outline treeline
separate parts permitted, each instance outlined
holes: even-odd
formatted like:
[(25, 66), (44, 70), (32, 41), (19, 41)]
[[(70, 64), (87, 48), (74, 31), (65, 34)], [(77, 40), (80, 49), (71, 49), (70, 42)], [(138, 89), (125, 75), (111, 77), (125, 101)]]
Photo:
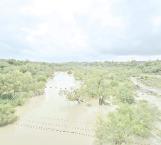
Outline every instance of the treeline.
[[(57, 65), (57, 64), (55, 65), (59, 66), (57, 67), (62, 69), (60, 70), (66, 70), (70, 69), (74, 67), (75, 68), (84, 67), (88, 68), (89, 67), (95, 67), (100, 68), (98, 67), (109, 68), (123, 68), (128, 69), (126, 68), (132, 69), (130, 70), (136, 71), (140, 73), (148, 73), (161, 74), (161, 60), (151, 61), (138, 61), (132, 60), (134, 61), (124, 62), (114, 62), (110, 61), (100, 62), (90, 62), (92, 63), (84, 62), (79, 62), (81, 63), (74, 62), (66, 63)], [(136, 72), (132, 72), (134, 73)]]
[(143, 73), (150, 74), (161, 74), (161, 61), (157, 60), (159, 61), (152, 61), (144, 62), (144, 63), (137, 66), (139, 70), (140, 69)]
[(15, 111), (16, 106), (19, 106), (24, 104), (28, 98), (38, 95), (41, 95), (44, 91), (45, 85), (48, 78), (52, 75), (53, 71), (53, 67), (51, 64), (34, 62), (11, 60), (0, 60), (0, 126), (1, 126), (14, 122), (17, 118)]

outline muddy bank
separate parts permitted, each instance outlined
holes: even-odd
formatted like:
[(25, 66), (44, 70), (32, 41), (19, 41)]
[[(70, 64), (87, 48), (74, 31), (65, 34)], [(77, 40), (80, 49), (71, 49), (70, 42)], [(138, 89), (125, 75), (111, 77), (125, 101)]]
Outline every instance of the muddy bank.
[[(138, 79), (133, 77), (132, 79), (131, 77), (131, 81), (137, 86), (137, 95), (136, 100), (138, 101), (142, 100), (146, 101), (154, 107), (156, 107), (156, 112), (157, 110), (161, 112), (161, 98), (157, 95), (160, 94), (161, 94), (161, 90), (155, 88), (149, 87), (141, 83)], [(161, 122), (158, 116), (158, 120), (155, 121), (154, 127), (151, 132), (151, 136), (148, 138), (147, 143), (148, 144), (156, 145), (160, 145), (161, 141), (160, 133), (161, 129)]]

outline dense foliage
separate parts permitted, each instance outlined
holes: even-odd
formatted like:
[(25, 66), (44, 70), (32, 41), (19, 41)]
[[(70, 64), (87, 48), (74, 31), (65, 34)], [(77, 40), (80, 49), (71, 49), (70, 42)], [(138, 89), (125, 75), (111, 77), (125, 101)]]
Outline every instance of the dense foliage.
[(68, 95), (69, 99), (74, 100), (75, 98), (75, 100), (79, 99), (84, 101), (88, 101), (92, 99), (98, 99), (101, 97), (105, 99), (103, 100), (107, 100), (113, 103), (119, 103), (119, 102), (132, 104), (134, 102), (135, 88), (132, 82), (130, 81), (129, 74), (128, 72), (125, 72), (125, 70), (120, 68), (116, 69), (117, 68), (100, 67), (96, 66), (94, 67), (92, 66), (88, 67), (90, 66), (86, 67), (72, 68), (74, 75), (77, 79), (82, 81), (83, 83), (79, 89), (69, 94)]
[(143, 137), (148, 137), (148, 135), (149, 135), (153, 125), (154, 119), (157, 114), (155, 114), (154, 108), (151, 108), (148, 104), (144, 102), (140, 102), (140, 103), (136, 105), (129, 105), (125, 104), (121, 106), (120, 107), (117, 111), (112, 113), (105, 117), (100, 117), (98, 121), (98, 124), (96, 134), (96, 143), (99, 145), (107, 145), (105, 144), (112, 145), (128, 145), (143, 144), (141, 141), (137, 142), (137, 138), (140, 137), (145, 138)]
[(27, 99), (33, 96), (42, 94), (44, 90), (47, 79), (51, 76), (52, 72), (52, 67), (50, 64), (42, 63), (37, 63), (25, 61), (7, 60), (1, 60), (0, 63), (0, 126), (5, 125), (12, 122), (16, 120), (15, 109), (16, 106), (23, 105)]

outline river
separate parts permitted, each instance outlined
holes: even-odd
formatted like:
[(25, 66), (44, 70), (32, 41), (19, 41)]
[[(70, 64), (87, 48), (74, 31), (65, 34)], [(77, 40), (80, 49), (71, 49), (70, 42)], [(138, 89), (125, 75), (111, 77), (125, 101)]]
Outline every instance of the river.
[(58, 72), (54, 74), (53, 78), (49, 80), (46, 86), (45, 92), (43, 96), (34, 97), (25, 105), (19, 109), (18, 113), (19, 115), (19, 119), (16, 123), (0, 128), (0, 144), (3, 145), (93, 145), (94, 141), (94, 129), (96, 118), (98, 112), (102, 111), (99, 106), (88, 106), (81, 104), (76, 103), (78, 102), (72, 102), (67, 100), (65, 95), (60, 95), (61, 90), (70, 90), (74, 89), (79, 86), (79, 82), (75, 80), (73, 76), (68, 74), (64, 72)]

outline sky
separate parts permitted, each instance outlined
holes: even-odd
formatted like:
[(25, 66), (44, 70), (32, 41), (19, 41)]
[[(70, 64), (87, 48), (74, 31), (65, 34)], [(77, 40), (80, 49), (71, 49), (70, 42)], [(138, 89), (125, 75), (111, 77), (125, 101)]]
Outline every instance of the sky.
[(37, 61), (64, 62), (62, 61), (98, 61), (111, 60), (115, 61), (138, 60), (144, 60), (161, 59), (161, 0), (0, 0), (0, 58), (6, 58), (25, 59)]

